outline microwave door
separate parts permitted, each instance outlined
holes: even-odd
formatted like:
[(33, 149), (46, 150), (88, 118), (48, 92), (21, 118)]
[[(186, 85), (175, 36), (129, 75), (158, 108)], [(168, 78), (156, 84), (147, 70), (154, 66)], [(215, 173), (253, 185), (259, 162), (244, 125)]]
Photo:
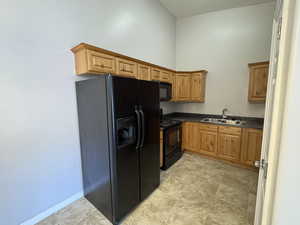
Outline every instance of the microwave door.
[(162, 83), (161, 81), (160, 86), (160, 101), (170, 101), (171, 99), (172, 94), (171, 90), (172, 92), (172, 88), (171, 84), (167, 83)]

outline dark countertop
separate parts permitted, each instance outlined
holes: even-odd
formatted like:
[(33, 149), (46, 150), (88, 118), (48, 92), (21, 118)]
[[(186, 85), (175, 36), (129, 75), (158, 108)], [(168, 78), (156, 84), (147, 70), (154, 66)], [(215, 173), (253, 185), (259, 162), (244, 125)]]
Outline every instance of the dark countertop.
[(175, 112), (176, 113), (165, 114), (163, 117), (164, 119), (177, 120), (184, 122), (199, 122), (208, 123), (225, 126), (231, 126), (244, 128), (248, 128), (263, 129), (264, 119), (264, 118), (251, 117), (231, 116), (227, 116), (228, 119), (234, 119), (244, 121), (247, 123), (238, 125), (226, 124), (209, 122), (205, 122), (201, 121), (202, 119), (207, 118), (220, 118), (221, 120), (222, 116), (221, 115), (205, 114), (184, 113)]

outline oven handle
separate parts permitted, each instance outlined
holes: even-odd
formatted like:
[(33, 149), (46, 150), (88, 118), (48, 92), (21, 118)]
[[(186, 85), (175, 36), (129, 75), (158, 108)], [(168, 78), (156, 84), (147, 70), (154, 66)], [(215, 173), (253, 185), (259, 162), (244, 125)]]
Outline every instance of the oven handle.
[(136, 148), (137, 150), (140, 146), (141, 138), (141, 119), (140, 114), (138, 110), (138, 108), (139, 107), (135, 106), (135, 111), (137, 118), (137, 139)]
[(142, 118), (141, 117), (141, 122), (142, 126), (141, 124), (142, 132), (142, 137), (140, 145), (140, 149), (141, 148), (144, 146), (145, 136), (145, 118), (144, 113), (142, 107), (143, 106), (140, 106), (140, 110), (139, 111)]

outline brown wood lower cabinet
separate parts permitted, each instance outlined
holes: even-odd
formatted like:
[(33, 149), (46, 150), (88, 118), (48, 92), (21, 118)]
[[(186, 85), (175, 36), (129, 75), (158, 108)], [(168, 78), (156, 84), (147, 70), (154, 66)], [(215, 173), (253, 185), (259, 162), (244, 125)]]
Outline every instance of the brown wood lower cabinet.
[(183, 151), (185, 149), (189, 149), (188, 139), (189, 133), (189, 124), (191, 123), (186, 122), (182, 124), (182, 147)]
[(185, 149), (201, 153), (208, 155), (215, 155), (217, 151), (217, 126), (208, 124), (204, 125), (200, 123), (197, 123), (187, 122), (183, 124), (182, 135), (182, 148)]
[(195, 151), (199, 151), (199, 142), (200, 136), (198, 130), (198, 124), (196, 123), (190, 123), (188, 127), (188, 128), (190, 132), (189, 131), (189, 136), (187, 137), (188, 142), (187, 144), (191, 150)]
[(200, 153), (206, 154), (211, 156), (215, 156), (217, 152), (217, 145), (218, 137), (217, 132), (204, 131), (200, 130), (199, 133), (200, 137), (199, 144), (199, 149)]
[(261, 155), (262, 137), (263, 133), (262, 130), (254, 129), (248, 128), (250, 129), (244, 129), (243, 133), (242, 142), (242, 148), (241, 161), (245, 164), (253, 167), (256, 160), (260, 160)]
[(218, 138), (218, 147), (217, 156), (223, 159), (233, 162), (238, 162), (240, 161), (241, 143), (241, 137), (237, 135), (227, 134), (223, 133), (219, 133)]
[(186, 150), (191, 151), (212, 157), (218, 159), (226, 160), (230, 162), (248, 167), (254, 167), (254, 161), (259, 160), (260, 156), (262, 139), (262, 130), (249, 128), (244, 128), (225, 126), (219, 126), (215, 125), (196, 122), (185, 122), (182, 126), (182, 148)]
[(196, 146), (197, 138), (197, 133), (196, 126), (197, 128), (197, 123), (193, 123), (187, 122), (183, 124), (182, 131), (182, 145), (183, 149), (194, 150), (195, 150)]

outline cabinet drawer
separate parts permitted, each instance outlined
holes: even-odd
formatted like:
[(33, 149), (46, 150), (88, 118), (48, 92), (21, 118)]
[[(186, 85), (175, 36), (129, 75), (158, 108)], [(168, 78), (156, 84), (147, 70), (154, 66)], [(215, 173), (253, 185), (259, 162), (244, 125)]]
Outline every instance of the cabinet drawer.
[(237, 127), (223, 126), (219, 126), (219, 132), (221, 133), (230, 134), (237, 135), (241, 135), (241, 128)]
[(213, 132), (217, 132), (218, 130), (218, 126), (216, 125), (209, 124), (203, 123), (199, 123), (198, 127), (199, 127), (200, 130), (210, 131)]
[(117, 70), (117, 74), (119, 75), (131, 77), (137, 77), (137, 63), (133, 62), (134, 61), (126, 60), (121, 58), (117, 58), (116, 61), (117, 67), (116, 65)]
[(165, 82), (171, 83), (171, 73), (167, 71), (161, 71), (160, 77), (160, 81)]
[(159, 81), (160, 80), (160, 76), (161, 72), (158, 68), (151, 68), (151, 80), (154, 80)]
[(116, 71), (116, 61), (115, 57), (105, 54), (90, 50), (87, 50), (88, 66), (88, 71), (92, 72), (107, 73), (115, 73)]

